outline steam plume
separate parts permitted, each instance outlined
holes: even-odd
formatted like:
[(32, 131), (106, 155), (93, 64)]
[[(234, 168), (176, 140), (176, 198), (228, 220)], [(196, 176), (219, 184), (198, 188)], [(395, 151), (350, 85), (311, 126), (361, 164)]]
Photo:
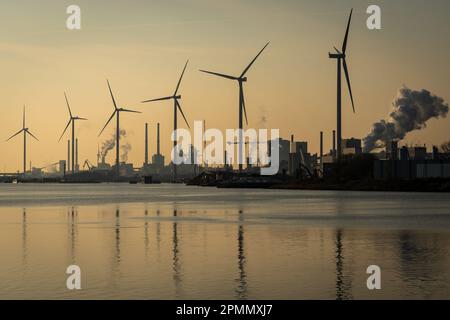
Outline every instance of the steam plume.
[[(102, 158), (105, 158), (110, 150), (112, 150), (115, 146), (116, 138), (116, 134), (114, 131), (114, 134), (107, 140), (103, 142), (101, 149), (101, 154)], [(119, 133), (121, 138), (124, 137), (126, 137), (126, 130), (122, 129), (121, 129)]]
[(126, 142), (121, 146), (122, 153), (123, 152), (121, 156), (121, 161), (123, 162), (127, 162), (128, 160), (128, 156), (129, 150), (130, 152), (132, 148), (130, 143)]
[(382, 120), (373, 124), (372, 130), (364, 139), (364, 151), (369, 152), (377, 148), (385, 146), (391, 141), (395, 141), (402, 140), (408, 132), (422, 129), (426, 127), (426, 122), (432, 118), (446, 117), (449, 111), (449, 106), (442, 98), (432, 94), (428, 91), (424, 89), (418, 91), (409, 89), (405, 86), (399, 89), (397, 96), (392, 103), (393, 109), (390, 113), (387, 120)]

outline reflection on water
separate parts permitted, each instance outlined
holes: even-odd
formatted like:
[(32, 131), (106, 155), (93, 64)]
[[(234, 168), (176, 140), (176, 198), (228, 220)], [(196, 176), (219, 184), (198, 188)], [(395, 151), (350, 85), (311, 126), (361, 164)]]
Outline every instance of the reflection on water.
[(342, 240), (343, 236), (343, 232), (340, 228), (336, 230), (336, 238), (335, 242), (336, 248), (336, 300), (352, 299), (351, 292), (351, 276), (346, 276), (344, 273), (344, 261), (345, 261), (344, 257)]
[(68, 237), (70, 245), (70, 260), (71, 264), (76, 264), (76, 250), (77, 228), (77, 220), (78, 214), (75, 208), (73, 206), (68, 212), (67, 216), (68, 218)]
[[(380, 198), (355, 204), (357, 197), (333, 195), (331, 204), (315, 202), (310, 198), (301, 202), (293, 201), (290, 193), (281, 193), (269, 200), (267, 194), (241, 190), (246, 201), (201, 201), (139, 201), (130, 203), (61, 205), (0, 207), (0, 298), (71, 298), (204, 299), (309, 299), (450, 298), (450, 247), (449, 216), (446, 197), (428, 204), (423, 215), (417, 213), (401, 218), (397, 212), (406, 212), (408, 204), (413, 211), (416, 204), (403, 202), (400, 197), (388, 211)], [(65, 268), (72, 263), (82, 268), (82, 290), (74, 292), (65, 289)], [(380, 265), (382, 272), (382, 291), (369, 291), (366, 287), (366, 267), (372, 264)], [(403, 221), (406, 227), (399, 228)]]
[(244, 220), (243, 218), (244, 214), (242, 210), (239, 210), (239, 220), (237, 241), (238, 243), (238, 267), (239, 273), (237, 293), (237, 299), (245, 299), (247, 296), (247, 289), (245, 269), (245, 263), (244, 240), (244, 228), (243, 224)]
[(26, 222), (27, 217), (26, 208), (23, 208), (22, 215), (22, 261), (23, 269), (24, 273), (28, 268), (27, 257), (27, 220)]
[[(149, 238), (149, 224), (147, 220), (144, 223), (144, 240), (145, 256), (148, 257), (149, 243), (150, 239)], [(145, 217), (148, 217), (148, 209), (146, 206), (145, 211)]]
[[(172, 250), (173, 254), (173, 267), (172, 265), (173, 273), (173, 278), (176, 290), (175, 293), (176, 294), (176, 298), (180, 298), (181, 282), (181, 266), (179, 254), (179, 244), (176, 219), (174, 219), (173, 226), (173, 234), (172, 238), (173, 246)], [(173, 217), (176, 218), (177, 216), (177, 211), (175, 208), (173, 211)]]
[(341, 230), (337, 230), (336, 239), (336, 299), (339, 300), (345, 298), (345, 293), (343, 283), (343, 259), (342, 255)]

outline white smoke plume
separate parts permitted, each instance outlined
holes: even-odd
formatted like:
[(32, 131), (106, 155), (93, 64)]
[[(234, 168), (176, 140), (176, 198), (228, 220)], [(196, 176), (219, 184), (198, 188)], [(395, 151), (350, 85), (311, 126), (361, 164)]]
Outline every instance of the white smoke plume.
[(47, 171), (50, 173), (54, 173), (58, 172), (58, 170), (55, 164), (52, 164), (52, 165), (48, 167)]
[(372, 130), (364, 139), (364, 151), (369, 152), (373, 150), (387, 145), (392, 141), (398, 141), (403, 139), (408, 132), (422, 129), (426, 127), (426, 122), (432, 118), (446, 117), (449, 111), (449, 106), (442, 98), (432, 94), (428, 91), (424, 89), (419, 91), (410, 89), (405, 86), (400, 88), (397, 95), (392, 104), (393, 109), (386, 120), (382, 120), (373, 124)]
[[(102, 143), (101, 152), (102, 159), (103, 158), (105, 158), (110, 150), (111, 150), (115, 147), (116, 137), (116, 132), (114, 132), (112, 136), (107, 140)], [(126, 134), (126, 130), (122, 129), (121, 129), (119, 133), (121, 138), (125, 138), (127, 133)]]
[(126, 142), (121, 146), (121, 151), (123, 152), (121, 156), (121, 161), (126, 163), (128, 160), (128, 153), (130, 152), (132, 148), (130, 143)]

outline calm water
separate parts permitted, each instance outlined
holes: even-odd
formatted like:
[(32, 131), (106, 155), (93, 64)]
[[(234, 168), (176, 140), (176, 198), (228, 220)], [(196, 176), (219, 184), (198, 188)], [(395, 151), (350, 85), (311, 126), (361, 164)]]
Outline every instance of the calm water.
[[(75, 298), (114, 299), (324, 299), (437, 298), (450, 299), (450, 196), (446, 194), (337, 192), (319, 191), (233, 190), (191, 187), (180, 185), (0, 185), (0, 299), (20, 298), (31, 299)], [(80, 265), (82, 272), (82, 291), (66, 290), (66, 267), (71, 264)], [(369, 291), (366, 287), (366, 267), (373, 264), (380, 265), (382, 272), (382, 291)]]

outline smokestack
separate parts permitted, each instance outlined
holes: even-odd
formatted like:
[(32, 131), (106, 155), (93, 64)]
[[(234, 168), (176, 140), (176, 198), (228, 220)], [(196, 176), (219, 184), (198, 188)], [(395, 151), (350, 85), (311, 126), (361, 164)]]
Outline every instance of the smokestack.
[(288, 171), (289, 175), (293, 175), (294, 173), (294, 155), (295, 151), (294, 142), (294, 135), (291, 135), (290, 148), (288, 163)]
[(147, 165), (148, 165), (148, 123), (145, 123), (145, 157), (144, 164)]
[(322, 173), (323, 171), (323, 131), (321, 131), (320, 134), (320, 169)]
[(206, 126), (206, 120), (203, 120), (203, 133), (202, 137), (203, 141), (203, 163), (205, 167), (207, 163), (205, 159), (206, 142), (205, 138)]
[(403, 146), (400, 150), (400, 160), (404, 161), (409, 159), (409, 152), (407, 147), (405, 146)]
[(78, 138), (76, 138), (75, 143), (76, 141), (76, 145), (75, 149), (76, 147), (75, 156), (75, 171), (78, 171), (79, 167), (78, 158)]
[(439, 160), (440, 158), (439, 150), (437, 146), (433, 146), (432, 157), (433, 160)]
[(158, 122), (157, 127), (157, 154), (160, 155), (160, 125)]
[(392, 160), (397, 160), (398, 158), (398, 141), (394, 141), (396, 140), (392, 141), (391, 140), (390, 150), (387, 150), (387, 151), (389, 154), (389, 158)]
[(294, 135), (291, 135), (290, 151), (290, 153), (295, 153), (294, 139)]
[(333, 135), (332, 140), (333, 138), (332, 145), (332, 156), (334, 162), (336, 159), (336, 132), (337, 131), (333, 130), (332, 135)]
[[(67, 159), (67, 165), (68, 163), (67, 168), (71, 168), (70, 167), (70, 140), (68, 140), (68, 150), (67, 157), (68, 161)], [(71, 169), (67, 169), (69, 170)]]
[(97, 160), (97, 168), (99, 166), (101, 154), (100, 153), (100, 149), (98, 144)]
[(190, 157), (193, 170), (194, 177), (195, 175), (196, 177), (196, 167), (194, 158), (195, 156), (194, 146), (192, 143), (190, 146)]
[(227, 168), (227, 152), (225, 148), (224, 153), (224, 167)]

